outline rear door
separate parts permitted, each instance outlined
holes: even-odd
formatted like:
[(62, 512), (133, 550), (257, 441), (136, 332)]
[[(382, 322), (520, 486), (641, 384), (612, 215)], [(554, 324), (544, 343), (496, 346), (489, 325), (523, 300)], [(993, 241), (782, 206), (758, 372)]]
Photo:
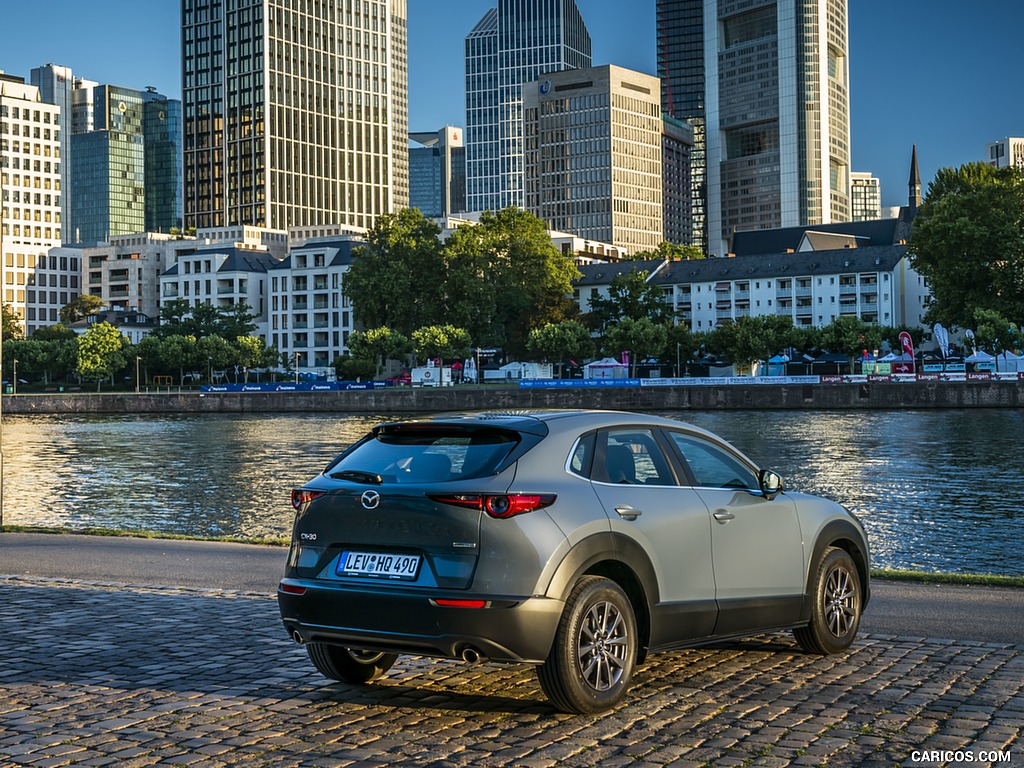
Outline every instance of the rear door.
[(710, 634), (716, 619), (715, 592), (711, 554), (711, 525), (706, 505), (692, 488), (681, 486), (676, 473), (655, 430), (644, 427), (622, 427), (599, 432), (592, 476), (592, 484), (609, 518), (612, 531), (635, 541), (650, 560), (655, 570), (660, 596), (654, 611), (651, 645), (656, 647)]

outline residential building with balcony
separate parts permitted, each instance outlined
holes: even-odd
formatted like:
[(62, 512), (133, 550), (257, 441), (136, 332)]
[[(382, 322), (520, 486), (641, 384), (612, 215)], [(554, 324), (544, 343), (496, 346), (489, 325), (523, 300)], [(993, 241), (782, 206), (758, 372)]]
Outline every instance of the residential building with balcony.
[(365, 245), (365, 240), (355, 235), (334, 238), (312, 239), (293, 248), (285, 259), (273, 266), (268, 273), (269, 324), (265, 337), (268, 344), (273, 346), (297, 368), (329, 375), (334, 360), (348, 352), (348, 339), (355, 326), (350, 301), (343, 291), (345, 276), (351, 264), (353, 249)]
[(160, 277), (161, 302), (184, 298), (191, 306), (206, 304), (222, 307), (247, 305), (254, 316), (255, 335), (266, 337), (268, 317), (268, 271), (280, 263), (280, 259), (264, 248), (239, 243), (203, 245), (188, 253), (179, 254), (177, 263), (166, 270)]

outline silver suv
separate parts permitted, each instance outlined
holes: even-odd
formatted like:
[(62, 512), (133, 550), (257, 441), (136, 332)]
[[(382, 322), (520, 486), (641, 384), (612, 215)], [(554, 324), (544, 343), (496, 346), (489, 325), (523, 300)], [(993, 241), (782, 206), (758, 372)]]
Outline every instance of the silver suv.
[(869, 551), (865, 530), (853, 515), (834, 501), (784, 491), (779, 475), (757, 466), (717, 436), (682, 422), (634, 413), (591, 411), (451, 414), (377, 426), (291, 496), (296, 513), (290, 552), (278, 595), (283, 624), (321, 673), (340, 682), (368, 683), (386, 672), (401, 654), (536, 665), (541, 686), (555, 706), (566, 712), (589, 713), (610, 709), (624, 697), (635, 668), (650, 653), (789, 628), (804, 651), (821, 654), (841, 652), (852, 643), (869, 596)]

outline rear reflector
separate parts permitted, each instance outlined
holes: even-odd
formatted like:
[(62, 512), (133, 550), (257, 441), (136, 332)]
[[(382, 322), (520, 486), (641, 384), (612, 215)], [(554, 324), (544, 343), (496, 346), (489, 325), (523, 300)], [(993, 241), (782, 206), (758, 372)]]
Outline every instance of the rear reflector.
[(279, 587), (282, 592), (298, 595), (303, 595), (307, 591), (305, 587), (285, 583), (281, 583)]
[(428, 494), (428, 498), (440, 503), (486, 511), (489, 516), (499, 519), (504, 519), (546, 507), (554, 503), (556, 494), (519, 494), (497, 495), (464, 493), (462, 494)]
[(434, 599), (430, 601), (435, 605), (441, 607), (469, 608), (480, 609), (486, 607), (487, 602), (483, 600), (465, 599)]

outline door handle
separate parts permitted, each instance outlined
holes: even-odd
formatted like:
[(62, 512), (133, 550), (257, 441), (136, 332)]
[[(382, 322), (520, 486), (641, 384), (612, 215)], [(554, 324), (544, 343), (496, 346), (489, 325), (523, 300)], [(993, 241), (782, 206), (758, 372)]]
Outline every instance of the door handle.
[(735, 514), (722, 510), (713, 513), (713, 515), (716, 520), (721, 523), (727, 523), (735, 518)]
[(641, 510), (636, 509), (627, 505), (625, 506), (619, 506), (615, 507), (616, 513), (625, 520), (632, 521), (642, 514)]

